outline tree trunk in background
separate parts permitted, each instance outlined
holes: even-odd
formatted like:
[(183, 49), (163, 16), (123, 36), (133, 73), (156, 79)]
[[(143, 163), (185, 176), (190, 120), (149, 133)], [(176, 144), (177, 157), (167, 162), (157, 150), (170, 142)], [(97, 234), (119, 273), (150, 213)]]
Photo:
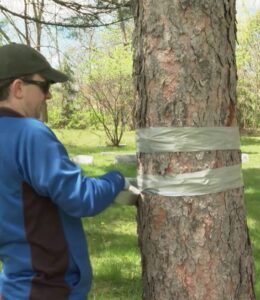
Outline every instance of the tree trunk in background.
[[(44, 7), (45, 7), (44, 0), (38, 0), (32, 2), (32, 5), (34, 13), (34, 17), (40, 21), (44, 20), (43, 19)], [(42, 28), (42, 24), (40, 23), (35, 23), (36, 41), (36, 51), (37, 49), (40, 53), (41, 52), (41, 48)], [(41, 109), (40, 117), (39, 119), (44, 122), (46, 122), (48, 121), (48, 117), (47, 104), (48, 103), (44, 102)]]
[[(235, 0), (136, 0), (134, 4), (135, 25), (134, 42), (134, 77), (137, 105), (136, 122), (137, 128), (166, 126), (164, 127), (204, 127), (237, 126), (236, 115), (235, 16)], [(243, 193), (243, 188), (238, 188), (230, 191), (201, 196), (187, 197), (169, 197), (144, 195), (139, 204), (138, 213), (138, 231), (142, 258), (143, 300), (178, 300), (199, 299), (217, 300), (230, 299), (239, 300), (255, 299), (253, 284), (253, 264), (251, 247), (247, 229)], [(240, 151), (210, 151), (206, 152), (138, 154), (138, 174), (162, 175), (169, 173), (187, 173), (212, 168), (218, 168), (240, 163)]]

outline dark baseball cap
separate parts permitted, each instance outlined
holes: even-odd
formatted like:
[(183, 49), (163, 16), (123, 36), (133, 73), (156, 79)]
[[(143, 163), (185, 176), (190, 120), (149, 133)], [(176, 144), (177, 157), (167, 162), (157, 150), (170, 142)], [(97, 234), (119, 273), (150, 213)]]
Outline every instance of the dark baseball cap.
[(12, 43), (7, 45), (0, 47), (0, 80), (5, 80), (33, 74), (39, 74), (49, 81), (54, 83), (59, 82), (64, 82), (68, 80), (68, 76), (61, 72), (51, 67), (51, 66), (46, 59), (41, 53), (34, 49), (28, 46), (23, 44)]

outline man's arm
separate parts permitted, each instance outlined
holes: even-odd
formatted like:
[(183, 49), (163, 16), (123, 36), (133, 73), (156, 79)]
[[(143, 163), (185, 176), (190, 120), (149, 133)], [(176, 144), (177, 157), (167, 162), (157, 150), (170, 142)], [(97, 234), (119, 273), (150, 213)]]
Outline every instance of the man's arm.
[(117, 195), (124, 187), (125, 183), (125, 179), (123, 175), (116, 171), (109, 172), (98, 178), (92, 178), (82, 175), (81, 169), (70, 160), (64, 147), (50, 130), (45, 125), (38, 121), (33, 119), (28, 121), (28, 128), (23, 129), (19, 142), (19, 146), (18, 161), (20, 174), (25, 181), (32, 186), (39, 195), (48, 197), (63, 210), (68, 214), (75, 217), (92, 216), (100, 212), (112, 203)]

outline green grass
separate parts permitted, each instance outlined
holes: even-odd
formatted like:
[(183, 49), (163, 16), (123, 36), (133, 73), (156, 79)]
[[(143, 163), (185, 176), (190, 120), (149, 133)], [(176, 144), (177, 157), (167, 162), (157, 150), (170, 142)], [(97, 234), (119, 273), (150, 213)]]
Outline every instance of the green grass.
[[(98, 300), (141, 299), (141, 282), (140, 258), (137, 243), (135, 213), (135, 208), (114, 205), (98, 216), (92, 219), (84, 218), (84, 227), (88, 237), (90, 249), (90, 253), (94, 271), (94, 280), (90, 298)], [(249, 162), (243, 164), (243, 173), (245, 184), (245, 194), (247, 214), (247, 219), (252, 243), (255, 262), (256, 273), (255, 286), (257, 296), (260, 300), (260, 198), (260, 138), (254, 137), (242, 137), (242, 152), (249, 154)], [(56, 132), (65, 143), (71, 155), (83, 153), (94, 155), (94, 165), (83, 167), (84, 171), (91, 176), (99, 175), (111, 169), (115, 168), (121, 171), (127, 176), (134, 177), (136, 173), (135, 166), (119, 164), (115, 165), (113, 155), (101, 155), (100, 152), (135, 152), (134, 137), (134, 133), (127, 133), (122, 142), (128, 146), (118, 149), (106, 146), (101, 133), (91, 133), (80, 131), (63, 131), (61, 132)]]
[(253, 245), (253, 251), (255, 262), (256, 275), (255, 282), (255, 287), (256, 291), (257, 299), (260, 299), (260, 137), (242, 137), (242, 145), (241, 149), (243, 153), (249, 154), (249, 161), (243, 164), (243, 172), (245, 187), (245, 194), (247, 214), (247, 219), (250, 235), (251, 241)]
[[(115, 204), (94, 218), (83, 218), (84, 229), (87, 237), (93, 269), (94, 279), (90, 295), (89, 300), (141, 300), (141, 277), (140, 258), (136, 230), (136, 211), (134, 207), (122, 206)], [(132, 132), (126, 134), (122, 142), (128, 145), (119, 149), (107, 146), (103, 134), (99, 132), (91, 132), (80, 130), (56, 130), (55, 132), (65, 145), (68, 151), (70, 156), (81, 154), (88, 154), (94, 156), (94, 164), (87, 166), (82, 166), (85, 173), (89, 176), (98, 176), (111, 169), (118, 169), (127, 176), (132, 177), (136, 176), (136, 170), (134, 165), (132, 166), (124, 164), (115, 164), (113, 155), (119, 152), (124, 153), (131, 153), (135, 152), (134, 138), (134, 133)], [(255, 284), (257, 299), (260, 299), (260, 183), (260, 138), (254, 137), (242, 137), (242, 152), (249, 154), (249, 162), (243, 164), (243, 171), (245, 186), (245, 193), (248, 225), (253, 248), (256, 272)], [(107, 155), (101, 154), (103, 152), (109, 152)]]
[(140, 299), (141, 290), (140, 275), (141, 274), (139, 252), (137, 244), (135, 214), (135, 208), (124, 207), (117, 205), (112, 205), (108, 210), (92, 219), (84, 219), (84, 227), (88, 237), (91, 259), (94, 271), (94, 280), (92, 289), (90, 299), (104, 300), (115, 299)]
[[(114, 204), (107, 209), (107, 210), (92, 218), (83, 218), (83, 223), (87, 238), (94, 276), (93, 284), (89, 298), (91, 300), (141, 300), (141, 275), (140, 258), (136, 230), (136, 208)], [(114, 155), (120, 153), (135, 153), (134, 133), (127, 133), (121, 143), (127, 146), (118, 148), (107, 146), (104, 137), (101, 133), (69, 130), (61, 131), (54, 131), (65, 145), (71, 157), (78, 154), (92, 155), (94, 158), (94, 163), (90, 165), (82, 165), (83, 171), (89, 176), (98, 176), (112, 169), (116, 169), (122, 172), (125, 176), (132, 177), (136, 177), (136, 169), (135, 165), (123, 164), (115, 164)]]

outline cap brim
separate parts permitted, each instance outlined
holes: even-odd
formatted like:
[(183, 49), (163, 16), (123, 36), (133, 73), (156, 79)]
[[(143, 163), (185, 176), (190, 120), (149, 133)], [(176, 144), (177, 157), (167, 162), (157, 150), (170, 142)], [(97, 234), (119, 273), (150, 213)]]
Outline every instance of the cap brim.
[(70, 79), (69, 78), (69, 77), (63, 73), (59, 71), (52, 68), (45, 70), (38, 73), (40, 74), (46, 79), (54, 83), (60, 82), (64, 82)]

